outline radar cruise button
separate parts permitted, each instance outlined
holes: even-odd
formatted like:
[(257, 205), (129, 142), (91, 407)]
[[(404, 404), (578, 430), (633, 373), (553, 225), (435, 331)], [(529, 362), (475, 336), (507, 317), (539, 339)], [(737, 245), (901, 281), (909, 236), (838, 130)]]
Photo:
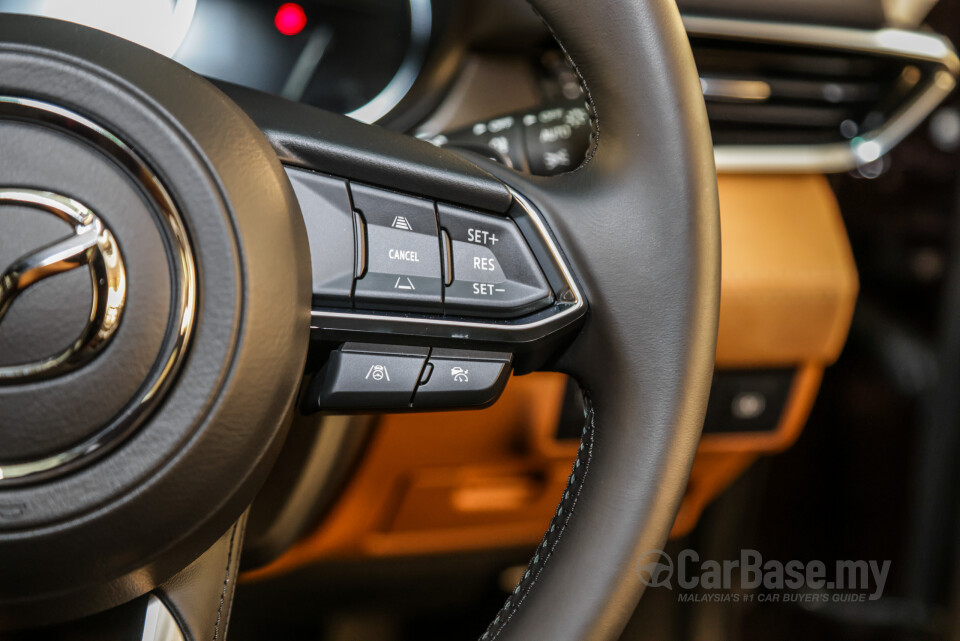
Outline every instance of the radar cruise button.
[(437, 207), (440, 224), (450, 238), (449, 261), (452, 265), (452, 279), (445, 288), (444, 307), (446, 313), (505, 318), (522, 316), (548, 306), (553, 302), (552, 292), (534, 256), (514, 222), (508, 219), (472, 212), (441, 203)]
[(429, 359), (413, 399), (413, 407), (419, 409), (479, 408), (488, 406), (498, 399), (510, 375), (512, 359), (512, 354), (436, 348), (431, 351)]

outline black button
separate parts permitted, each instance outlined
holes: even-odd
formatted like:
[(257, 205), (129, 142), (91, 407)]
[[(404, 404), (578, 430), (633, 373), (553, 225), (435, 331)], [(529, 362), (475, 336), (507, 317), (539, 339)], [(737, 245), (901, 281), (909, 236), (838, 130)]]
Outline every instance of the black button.
[(286, 168), (286, 170), (300, 205), (307, 231), (311, 254), (313, 281), (313, 292), (316, 302), (323, 304), (349, 306), (354, 277), (355, 261), (354, 220), (346, 182), (341, 180), (302, 170)]
[(438, 204), (439, 222), (449, 235), (453, 277), (451, 284), (446, 287), (444, 298), (445, 312), (450, 313), (462, 312), (495, 317), (517, 317), (551, 305), (553, 299), (549, 286), (539, 266), (517, 227), (511, 220), (467, 211), (448, 205)]
[(356, 280), (355, 299), (357, 307), (400, 309), (415, 311), (439, 311), (441, 307), (442, 285), (439, 240), (434, 206), (432, 202), (361, 185), (351, 184), (354, 206), (361, 213), (366, 229), (366, 267), (363, 277)]
[(714, 374), (703, 429), (704, 433), (761, 432), (774, 431), (778, 426), (795, 377), (795, 370), (791, 368), (776, 369), (728, 370), (717, 370)]
[(511, 357), (509, 353), (476, 352), (470, 351), (433, 349), (424, 376), (424, 380), (417, 389), (413, 401), (413, 408), (469, 408), (482, 407), (493, 403), (499, 396), (509, 376)]
[(420, 380), (429, 349), (416, 347), (400, 347), (353, 343), (348, 343), (339, 350), (334, 351), (311, 385), (307, 407), (307, 411), (345, 409), (352, 410), (408, 408), (415, 389)]

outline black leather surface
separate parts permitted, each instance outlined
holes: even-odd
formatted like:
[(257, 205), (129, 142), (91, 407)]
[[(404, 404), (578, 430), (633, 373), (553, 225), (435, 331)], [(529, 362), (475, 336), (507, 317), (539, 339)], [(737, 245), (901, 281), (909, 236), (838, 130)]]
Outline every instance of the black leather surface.
[(489, 168), (540, 206), (581, 281), (591, 310), (579, 339), (557, 365), (577, 379), (585, 393), (588, 409), (581, 453), (553, 523), (519, 587), (496, 616), (483, 639), (572, 641), (617, 639), (643, 591), (636, 566), (646, 551), (663, 547), (687, 482), (700, 433), (713, 367), (719, 299), (719, 223), (715, 171), (706, 114), (692, 57), (675, 4), (666, 0), (626, 3), (611, 0), (571, 3), (560, 0), (536, 0), (535, 4), (580, 73), (595, 116), (595, 147), (583, 166), (571, 173), (551, 179), (525, 178), (505, 169)]
[(246, 512), (217, 542), (194, 562), (154, 591), (155, 595), (161, 599), (176, 619), (187, 641), (220, 641), (226, 638), (232, 605), (237, 583), (240, 556), (247, 519)]

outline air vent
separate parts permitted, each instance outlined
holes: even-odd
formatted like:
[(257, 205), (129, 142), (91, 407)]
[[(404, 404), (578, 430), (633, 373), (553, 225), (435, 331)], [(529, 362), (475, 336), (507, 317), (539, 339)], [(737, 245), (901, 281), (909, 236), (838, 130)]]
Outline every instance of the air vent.
[(719, 167), (726, 170), (839, 171), (869, 163), (888, 151), (928, 115), (954, 86), (960, 65), (950, 43), (935, 34), (890, 29), (871, 31), (695, 17), (684, 17), (700, 76)]
[(851, 139), (882, 124), (917, 88), (923, 75), (918, 65), (902, 59), (792, 47), (696, 38), (692, 41), (715, 144), (787, 144), (837, 142), (842, 139)]

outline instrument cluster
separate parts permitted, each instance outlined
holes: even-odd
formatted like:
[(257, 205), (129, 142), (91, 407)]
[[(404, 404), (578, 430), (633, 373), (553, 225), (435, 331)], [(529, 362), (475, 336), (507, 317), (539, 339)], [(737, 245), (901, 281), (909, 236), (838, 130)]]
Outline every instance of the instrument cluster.
[(372, 122), (390, 112), (410, 90), (423, 65), (431, 39), (433, 24), (431, 0), (300, 0), (291, 3), (278, 0), (0, 0), (0, 12), (33, 14), (85, 24), (136, 42), (170, 57), (204, 76), (261, 90)]

